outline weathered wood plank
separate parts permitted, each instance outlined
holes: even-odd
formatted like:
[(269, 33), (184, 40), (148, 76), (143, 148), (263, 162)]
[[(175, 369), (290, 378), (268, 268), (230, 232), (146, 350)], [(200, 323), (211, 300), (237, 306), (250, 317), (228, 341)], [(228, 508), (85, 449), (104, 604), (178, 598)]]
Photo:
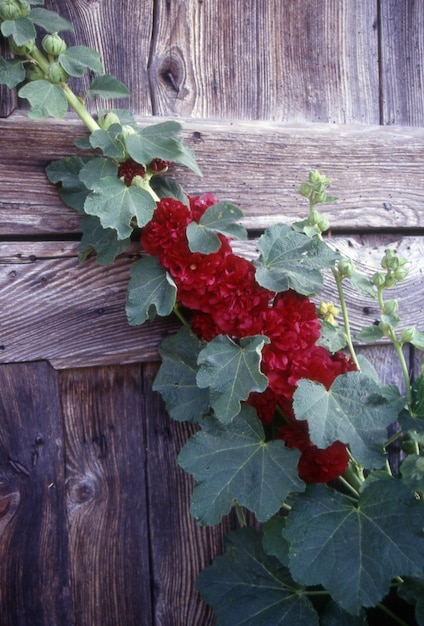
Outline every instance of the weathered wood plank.
[(363, 0), (356, 2), (354, 11), (345, 3), (332, 0), (313, 0), (306, 3), (302, 0), (248, 0), (242, 3), (229, 3), (224, 0), (190, 2), (161, 0), (157, 4), (150, 70), (154, 114), (216, 118), (314, 121), (337, 123), (379, 123), (377, 38), (375, 1)]
[[(332, 191), (340, 197), (337, 204), (324, 206), (323, 211), (330, 219), (333, 229), (353, 230), (422, 228), (424, 224), (424, 194), (419, 176), (424, 169), (424, 128), (360, 126), (342, 126), (319, 124), (296, 125), (264, 122), (224, 122), (185, 120), (183, 124), (186, 143), (194, 148), (204, 176), (200, 179), (186, 170), (175, 168), (174, 173), (190, 194), (213, 191), (218, 198), (231, 200), (241, 207), (245, 215), (244, 223), (249, 229), (260, 229), (276, 222), (290, 222), (305, 215), (307, 206), (297, 193), (299, 184), (311, 169), (318, 168), (332, 179)], [(79, 231), (79, 217), (73, 210), (61, 205), (55, 189), (45, 178), (44, 167), (53, 160), (76, 152), (72, 141), (84, 132), (81, 123), (76, 119), (38, 123), (28, 120), (22, 114), (14, 115), (0, 122), (1, 145), (8, 147), (0, 153), (0, 175), (2, 182), (0, 205), (0, 234), (24, 235), (50, 233), (75, 233)], [(139, 118), (142, 125), (158, 122), (160, 118)]]
[[(0, 362), (15, 362), (45, 359), (58, 369), (91, 365), (146, 362), (157, 360), (158, 342), (177, 327), (162, 318), (138, 327), (129, 327), (124, 312), (130, 265), (137, 259), (137, 248), (132, 248), (109, 267), (98, 266), (93, 258), (79, 266), (77, 258), (77, 243), (73, 242), (0, 243)], [(410, 276), (395, 289), (392, 296), (399, 299), (403, 325), (422, 327), (424, 300), (424, 284), (422, 278), (424, 267), (424, 239), (419, 237), (403, 237), (386, 235), (385, 237), (333, 237), (332, 244), (343, 254), (353, 259), (359, 271), (370, 274), (378, 269), (386, 247), (393, 247), (399, 255), (410, 258)], [(372, 324), (379, 316), (374, 300), (360, 296), (346, 283), (346, 293), (353, 332), (358, 332), (363, 326)], [(235, 245), (236, 252), (251, 258), (257, 255), (255, 241)], [(330, 276), (320, 299), (338, 302), (338, 296)]]
[[(104, 0), (100, 2), (93, 2), (85, 0), (74, 0), (67, 2), (60, 0), (46, 0), (45, 8), (56, 11), (71, 21), (75, 29), (75, 34), (64, 33), (64, 37), (69, 45), (85, 45), (98, 51), (105, 66), (106, 73), (116, 76), (128, 86), (131, 92), (131, 98), (123, 100), (107, 100), (97, 98), (88, 102), (89, 108), (93, 111), (107, 107), (124, 107), (147, 116), (152, 113), (148, 69), (154, 13), (154, 2), (134, 2), (130, 0), (121, 0), (118, 7), (115, 0)], [(71, 81), (71, 85), (79, 95), (83, 95), (88, 86), (88, 77), (82, 80)]]
[(149, 527), (146, 504), (145, 449), (143, 421), (151, 417), (145, 415), (140, 401), (141, 381), (139, 366), (72, 370), (61, 373), (59, 379), (64, 418), (66, 460), (67, 510), (69, 529), (70, 570), (72, 581), (72, 597), (75, 621), (78, 626), (90, 626), (97, 624), (104, 626), (152, 626), (149, 550)]
[(68, 553), (64, 499), (64, 449), (61, 425), (61, 410), (58, 392), (57, 374), (45, 363), (1, 365), (0, 408), (0, 540), (1, 548), (0, 571), (0, 621), (3, 626), (49, 626), (55, 624), (70, 626), (74, 623), (70, 598), (70, 582), (68, 574)]
[(143, 388), (146, 435), (149, 508), (150, 515), (153, 588), (155, 612), (155, 623), (159, 626), (185, 626), (189, 624), (211, 626), (216, 623), (212, 612), (201, 600), (195, 586), (195, 581), (200, 571), (210, 563), (213, 558), (223, 550), (222, 537), (231, 527), (231, 520), (227, 518), (220, 525), (213, 527), (199, 527), (194, 521), (189, 512), (193, 481), (177, 465), (177, 454), (194, 430), (190, 425), (170, 421), (164, 412), (163, 405), (157, 393), (152, 392), (151, 385), (157, 369), (156, 365), (148, 364), (143, 367)]
[(381, 36), (381, 64), (382, 100), (381, 123), (386, 124), (420, 126), (424, 125), (424, 68), (423, 64), (424, 46), (423, 40), (424, 24), (424, 3), (408, 0), (386, 0), (380, 3)]

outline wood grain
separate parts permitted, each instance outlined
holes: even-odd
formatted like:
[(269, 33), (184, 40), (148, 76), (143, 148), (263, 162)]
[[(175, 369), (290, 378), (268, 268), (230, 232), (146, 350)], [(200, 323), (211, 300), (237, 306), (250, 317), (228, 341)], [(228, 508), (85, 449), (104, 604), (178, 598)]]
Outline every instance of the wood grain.
[(197, 526), (189, 512), (193, 481), (177, 464), (177, 454), (194, 430), (190, 424), (173, 422), (166, 416), (159, 394), (152, 392), (151, 385), (157, 369), (156, 365), (148, 364), (143, 367), (143, 389), (147, 450), (148, 495), (150, 515), (153, 587), (155, 612), (155, 625), (160, 626), (185, 626), (189, 624), (207, 626), (212, 626), (216, 623), (212, 612), (201, 600), (194, 584), (199, 572), (211, 562), (213, 558), (223, 550), (223, 536), (233, 526), (231, 518), (224, 519), (222, 524), (212, 527)]
[[(129, 327), (125, 315), (125, 299), (131, 264), (138, 258), (136, 246), (120, 257), (112, 266), (100, 267), (93, 258), (80, 265), (77, 259), (77, 242), (0, 243), (0, 362), (32, 361), (46, 359), (57, 369), (92, 365), (148, 362), (158, 359), (157, 347), (160, 340), (173, 332), (178, 325), (162, 317), (138, 327)], [(386, 246), (396, 250), (399, 255), (410, 259), (410, 275), (386, 296), (398, 299), (404, 326), (415, 325), (422, 329), (424, 298), (424, 242), (423, 238), (388, 235), (383, 237), (369, 236), (333, 237), (330, 244), (355, 262), (357, 270), (370, 276), (378, 268)], [(379, 316), (375, 301), (370, 298), (360, 296), (346, 283), (345, 289), (353, 332), (358, 332), (362, 327), (371, 325)], [(256, 241), (234, 244), (235, 251), (249, 258), (256, 258)], [(330, 275), (320, 299), (338, 302), (338, 296)]]
[(407, 0), (387, 0), (380, 3), (381, 29), (381, 78), (382, 100), (381, 123), (401, 125), (422, 126), (424, 122), (424, 68), (423, 64), (424, 46), (423, 38), (424, 22), (424, 3)]
[(154, 113), (158, 115), (177, 115), (207, 118), (285, 120), (348, 123), (358, 122), (378, 123), (378, 90), (377, 31), (373, 27), (376, 16), (376, 3), (365, 0), (356, 2), (354, 12), (344, 3), (331, 0), (313, 0), (307, 3), (302, 0), (247, 0), (242, 3), (229, 3), (224, 0), (190, 2), (161, 0), (157, 5), (150, 69)]
[(59, 379), (64, 419), (66, 462), (67, 511), (72, 595), (75, 623), (79, 626), (90, 626), (97, 624), (104, 626), (152, 626), (152, 614), (150, 583), (149, 526), (146, 496), (144, 421), (149, 417), (144, 414), (140, 400), (141, 380), (139, 366), (71, 370), (62, 372)]
[[(311, 169), (318, 168), (332, 179), (331, 192), (340, 198), (336, 204), (323, 206), (323, 211), (329, 218), (333, 229), (360, 231), (385, 229), (396, 230), (424, 227), (424, 195), (420, 175), (424, 168), (424, 128), (331, 125), (317, 124), (296, 125), (264, 122), (231, 122), (183, 120), (183, 135), (188, 145), (194, 149), (204, 177), (200, 179), (186, 169), (173, 167), (170, 174), (180, 180), (189, 194), (212, 192), (220, 199), (228, 199), (239, 205), (245, 214), (244, 223), (249, 229), (258, 230), (277, 222), (289, 222), (304, 217), (307, 211), (307, 203), (296, 193), (299, 185)], [(0, 234), (6, 236), (79, 232), (79, 217), (73, 210), (61, 205), (55, 188), (45, 178), (44, 167), (53, 160), (76, 152), (71, 142), (84, 132), (81, 123), (73, 119), (42, 124), (29, 121), (22, 114), (14, 115), (0, 122), (2, 145), (7, 145), (7, 152), (0, 153), (0, 176), (2, 180), (2, 192), (0, 200)], [(161, 121), (157, 118), (139, 118), (142, 126)]]
[(73, 625), (68, 566), (68, 551), (64, 502), (64, 445), (61, 427), (61, 411), (56, 373), (45, 363), (1, 366), (0, 409), (0, 523), (1, 549), (0, 572), (0, 621), (3, 626), (46, 626), (56, 624), (67, 626)]

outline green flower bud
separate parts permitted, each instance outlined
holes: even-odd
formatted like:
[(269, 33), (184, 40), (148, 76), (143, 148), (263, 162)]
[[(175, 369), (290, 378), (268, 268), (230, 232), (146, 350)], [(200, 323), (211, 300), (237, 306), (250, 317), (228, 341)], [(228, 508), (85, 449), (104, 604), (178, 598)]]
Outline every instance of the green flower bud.
[(321, 191), (315, 192), (313, 198), (315, 203), (322, 203), (325, 201), (326, 197), (326, 191), (325, 190)]
[(394, 273), (394, 277), (397, 281), (401, 281), (405, 279), (409, 273), (408, 269), (403, 267), (399, 267)]
[(330, 226), (330, 223), (327, 217), (321, 215), (318, 221), (317, 220), (317, 225), (321, 232), (324, 232), (328, 230)]
[(28, 2), (20, 0), (19, 5), (20, 3), (21, 15), (23, 17), (25, 17), (30, 13), (31, 9), (30, 5)]
[(309, 198), (311, 190), (310, 186), (307, 182), (303, 182), (300, 186), (299, 191), (298, 189), (299, 194), (307, 198)]
[(385, 284), (385, 278), (380, 272), (376, 272), (372, 277), (371, 279), (373, 284), (377, 287), (383, 287)]
[(396, 284), (396, 280), (393, 276), (387, 275), (384, 280), (384, 286), (385, 288), (389, 288), (395, 285)]
[(409, 343), (413, 341), (415, 336), (415, 328), (413, 327), (407, 327), (402, 330), (401, 335), (401, 339), (402, 343)]
[(120, 120), (118, 116), (118, 115), (113, 112), (109, 111), (110, 112), (106, 112), (98, 118), (98, 123), (101, 128), (105, 130), (109, 128), (111, 125), (116, 124), (120, 124)]
[(22, 16), (21, 11), (21, 7), (20, 9), (19, 3), (13, 0), (5, 0), (2, 2), (0, 2), (0, 19), (5, 20), (15, 20)]
[(138, 133), (137, 132), (137, 130), (131, 126), (129, 125), (124, 125), (122, 129), (122, 135), (123, 139), (124, 139), (130, 135)]
[(355, 270), (354, 264), (353, 263), (351, 259), (341, 259), (338, 263), (338, 267), (337, 265), (339, 275), (343, 277), (343, 278), (347, 277), (351, 277)]
[(67, 48), (67, 44), (65, 42), (57, 33), (53, 33), (45, 36), (42, 41), (42, 47), (46, 53), (53, 56), (57, 56), (64, 52)]
[(389, 300), (384, 303), (383, 313), (387, 315), (392, 315), (396, 313), (398, 309), (398, 302), (395, 300)]
[(26, 72), (26, 76), (29, 81), (33, 81), (43, 79), (45, 79), (45, 75), (42, 69), (37, 65), (33, 63), (31, 63), (27, 68)]
[(67, 73), (58, 62), (50, 64), (46, 77), (49, 82), (56, 84), (67, 81), (69, 77)]
[(24, 44), (20, 46), (17, 45), (12, 39), (10, 42), (9, 46), (12, 53), (17, 56), (24, 56), (32, 50), (35, 44), (35, 39), (31, 39), (29, 40)]

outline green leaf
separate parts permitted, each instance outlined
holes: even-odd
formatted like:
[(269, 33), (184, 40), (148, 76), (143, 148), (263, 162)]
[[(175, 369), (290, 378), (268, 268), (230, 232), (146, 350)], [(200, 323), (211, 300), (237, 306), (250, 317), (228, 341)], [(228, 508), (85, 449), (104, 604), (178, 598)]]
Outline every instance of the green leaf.
[(214, 338), (200, 353), (198, 362), (200, 367), (197, 376), (197, 383), (199, 387), (204, 388), (209, 387), (212, 406), (218, 419), (225, 423), (230, 422), (240, 411), (241, 406), (240, 402), (247, 399), (251, 391), (263, 392), (268, 384), (267, 377), (260, 372), (261, 351), (265, 343), (269, 343), (268, 337), (260, 335), (241, 339), (240, 344), (236, 344), (227, 335), (221, 335)]
[(158, 259), (152, 256), (148, 256), (134, 263), (130, 272), (131, 277), (129, 282), (126, 309), (128, 321), (130, 325), (138, 325), (143, 323), (148, 320), (153, 321), (156, 315), (163, 316), (169, 315), (172, 311), (175, 304), (177, 288), (173, 280), (166, 270), (160, 265)]
[(89, 191), (79, 178), (79, 173), (88, 160), (75, 156), (58, 160), (53, 162), (47, 166), (46, 171), (47, 176), (50, 182), (54, 184), (61, 183), (61, 187), (59, 190), (59, 195), (64, 203), (68, 206), (77, 210), (80, 214), (84, 214), (84, 204), (89, 192)]
[(323, 585), (339, 605), (349, 613), (357, 615), (362, 607), (374, 607), (388, 592), (391, 580), (398, 576), (412, 576), (421, 574), (424, 560), (424, 539), (421, 532), (424, 524), (424, 507), (398, 479), (387, 476), (365, 484), (357, 504), (339, 493), (324, 486), (310, 486), (302, 497), (296, 499), (290, 512), (283, 535), (290, 543), (290, 570), (293, 578), (303, 585)]
[(0, 56), (0, 84), (4, 84), (10, 89), (12, 89), (25, 79), (25, 70), (22, 62), (18, 59), (13, 59), (9, 60), (4, 58)]
[(165, 176), (156, 175), (151, 178), (150, 184), (153, 189), (157, 195), (161, 198), (173, 198), (179, 200), (183, 204), (189, 207), (189, 201), (187, 196), (182, 186), (174, 180)]
[(311, 239), (303, 234), (295, 232), (287, 225), (281, 224), (269, 227), (263, 236), (259, 238), (258, 246), (262, 253), (257, 263), (256, 278), (260, 285), (272, 291), (282, 292), (291, 288), (303, 295), (310, 295), (318, 293), (322, 289), (323, 281), (320, 270), (332, 266), (339, 255), (318, 239)]
[(28, 40), (35, 39), (36, 35), (36, 31), (32, 22), (28, 17), (21, 17), (14, 20), (5, 20), (1, 25), (1, 32), (6, 37), (12, 36), (14, 41), (18, 46), (25, 44)]
[(104, 74), (93, 79), (87, 92), (86, 96), (92, 98), (90, 97), (100, 96), (104, 98), (127, 98), (130, 94), (128, 87), (123, 83), (113, 76)]
[(65, 52), (61, 53), (58, 58), (60, 64), (69, 75), (75, 77), (81, 77), (84, 73), (86, 69), (90, 69), (99, 74), (103, 74), (104, 70), (101, 62), (99, 53), (85, 46), (73, 46), (65, 50)]
[(414, 578), (406, 579), (402, 584), (398, 586), (397, 590), (400, 597), (405, 599), (410, 604), (415, 604), (415, 618), (418, 626), (424, 626), (424, 578), (421, 576), (421, 580)]
[(137, 122), (133, 114), (127, 109), (101, 109), (98, 113), (98, 118), (99, 120), (105, 115), (110, 112), (111, 113), (115, 113), (119, 119), (122, 126), (124, 125), (133, 127), (134, 129), (138, 129)]
[(385, 457), (383, 445), (387, 437), (387, 427), (395, 421), (404, 403), (398, 392), (392, 397), (392, 388), (384, 387), (362, 372), (350, 372), (338, 376), (328, 391), (322, 384), (303, 379), (299, 383), (294, 396), (293, 406), (297, 420), (307, 420), (311, 439), (318, 447), (325, 448), (338, 439), (348, 445), (354, 457), (367, 468), (382, 467), (385, 461)]
[(236, 206), (229, 202), (224, 201), (213, 205), (207, 209), (200, 219), (199, 223), (194, 221), (189, 224), (186, 231), (188, 241), (191, 252), (199, 252), (207, 254), (217, 251), (222, 245), (216, 233), (220, 233), (234, 239), (247, 239), (247, 232), (245, 228), (239, 224), (235, 223), (235, 220), (240, 219), (243, 215), (242, 211)]
[(94, 250), (96, 253), (96, 260), (99, 265), (107, 265), (112, 263), (118, 255), (122, 253), (128, 246), (130, 242), (130, 238), (121, 240), (117, 238), (117, 232), (113, 229), (104, 229), (101, 225), (98, 217), (85, 215), (81, 221), (82, 237), (79, 249), (79, 259), (82, 263)]
[(334, 353), (343, 349), (346, 345), (345, 329), (337, 325), (332, 324), (325, 320), (321, 320), (321, 332), (319, 340), (317, 341), (317, 345), (320, 345), (326, 348), (329, 352)]
[(403, 481), (411, 490), (424, 494), (424, 457), (419, 455), (408, 455), (401, 464), (400, 471)]
[(412, 387), (413, 407), (413, 411), (415, 416), (424, 417), (424, 372), (420, 372), (422, 373), (417, 377), (413, 383)]
[(283, 566), (288, 567), (289, 556), (289, 543), (283, 538), (282, 534), (287, 518), (280, 516), (274, 516), (267, 521), (263, 526), (263, 547), (266, 553), (267, 554), (276, 557)]
[(409, 328), (404, 329), (412, 335), (410, 339), (408, 339), (408, 343), (412, 344), (415, 347), (420, 350), (424, 350), (424, 332), (420, 331), (419, 331), (414, 327)]
[(209, 412), (210, 406), (208, 389), (200, 389), (195, 382), (198, 369), (197, 361), (198, 355), (204, 346), (204, 342), (199, 339), (188, 328), (182, 327), (176, 334), (162, 341), (159, 347), (162, 362), (153, 384), (153, 389), (160, 393), (165, 402), (167, 412), (173, 420), (182, 421), (198, 422), (200, 418)]
[(424, 415), (414, 416), (410, 415), (409, 411), (405, 410), (399, 413), (398, 422), (403, 432), (411, 431), (420, 434), (424, 434)]
[(35, 119), (41, 119), (49, 116), (61, 119), (66, 115), (68, 108), (68, 104), (65, 96), (59, 85), (52, 84), (46, 80), (43, 79), (27, 83), (19, 90), (18, 94), (20, 97), (28, 99), (31, 109), (28, 114), (29, 117)]
[(372, 281), (363, 275), (358, 272), (354, 271), (350, 277), (350, 281), (353, 287), (360, 295), (365, 296), (370, 296), (373, 298), (377, 298), (377, 293), (376, 288)]
[(200, 176), (202, 175), (196, 163), (193, 151), (183, 144), (181, 137), (179, 135), (181, 131), (181, 125), (173, 121), (169, 121), (147, 127), (135, 134), (129, 135), (126, 140), (126, 147), (129, 154), (136, 162), (145, 165), (149, 163), (155, 158), (159, 158), (168, 161), (172, 161), (186, 166)]
[(118, 167), (115, 162), (111, 159), (99, 157), (90, 158), (81, 169), (79, 173), (79, 178), (86, 187), (91, 190), (97, 188), (99, 180), (108, 176), (113, 177), (117, 177), (118, 171)]
[(384, 333), (381, 329), (379, 325), (372, 325), (363, 329), (357, 334), (355, 338), (360, 341), (366, 343), (373, 343), (379, 340), (384, 337)]
[(119, 240), (129, 238), (133, 230), (131, 224), (135, 216), (139, 227), (144, 226), (152, 217), (156, 204), (151, 195), (146, 191), (134, 186), (128, 187), (116, 177), (106, 177), (99, 180), (85, 201), (84, 209), (87, 214), (99, 216), (103, 228), (113, 228), (117, 231)]
[(288, 571), (273, 557), (268, 555), (263, 551), (260, 533), (250, 528), (240, 528), (225, 537), (226, 553), (216, 558), (211, 566), (201, 572), (197, 584), (199, 591), (208, 604), (212, 606), (217, 617), (217, 626), (318, 626), (318, 615), (301, 587), (292, 580)]
[(196, 483), (192, 498), (191, 512), (198, 523), (212, 525), (219, 523), (222, 517), (230, 511), (234, 501), (254, 512), (258, 521), (264, 522), (278, 511), (289, 494), (293, 492), (302, 492), (306, 486), (297, 475), (297, 465), (300, 453), (296, 450), (287, 448), (281, 440), (266, 442), (263, 428), (252, 407), (244, 405), (239, 415), (230, 424), (225, 425), (212, 418), (206, 418), (201, 422), (202, 430), (188, 440), (178, 457), (178, 461), (183, 469), (194, 476)]
[(112, 124), (107, 130), (103, 129), (95, 130), (90, 136), (89, 142), (94, 149), (98, 148), (101, 149), (104, 155), (114, 159), (120, 159), (124, 158), (126, 153), (124, 141), (122, 137), (122, 128), (120, 124)]
[(33, 23), (42, 28), (49, 33), (53, 33), (65, 31), (72, 32), (74, 31), (73, 25), (67, 20), (56, 13), (42, 8), (37, 8), (31, 10), (28, 16)]

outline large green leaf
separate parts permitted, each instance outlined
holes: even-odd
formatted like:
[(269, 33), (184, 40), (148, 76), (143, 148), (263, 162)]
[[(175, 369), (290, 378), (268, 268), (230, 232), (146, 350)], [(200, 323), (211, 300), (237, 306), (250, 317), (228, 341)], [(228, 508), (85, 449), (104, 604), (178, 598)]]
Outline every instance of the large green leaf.
[(30, 103), (31, 109), (28, 114), (29, 117), (35, 119), (41, 119), (49, 116), (60, 119), (64, 117), (68, 109), (68, 105), (67, 100), (60, 86), (53, 84), (46, 80), (42, 79), (36, 81), (27, 83), (19, 90), (18, 95), (23, 98), (27, 98)]
[(4, 84), (10, 89), (12, 89), (25, 79), (25, 70), (22, 61), (17, 59), (6, 59), (0, 56), (0, 84)]
[(419, 493), (424, 494), (424, 456), (418, 455), (409, 455), (401, 462), (400, 470), (403, 482), (412, 490)]
[(128, 187), (118, 178), (109, 176), (99, 180), (85, 202), (84, 209), (87, 214), (98, 216), (104, 228), (113, 228), (117, 231), (119, 239), (125, 239), (131, 235), (132, 231), (131, 222), (135, 216), (139, 227), (144, 226), (152, 217), (156, 204), (151, 195), (146, 191), (134, 186)]
[(302, 497), (297, 498), (289, 515), (283, 535), (290, 543), (290, 570), (293, 578), (303, 585), (323, 585), (338, 604), (348, 612), (357, 615), (362, 607), (374, 607), (389, 591), (390, 581), (398, 576), (412, 576), (421, 574), (424, 560), (424, 539), (422, 533), (424, 522), (424, 506), (400, 480), (386, 476), (378, 478), (372, 477), (362, 491), (358, 503), (324, 486), (311, 486)]
[(116, 257), (124, 251), (130, 243), (130, 239), (118, 239), (116, 230), (110, 228), (104, 229), (101, 225), (99, 218), (95, 216), (88, 215), (84, 215), (81, 221), (82, 237), (79, 249), (79, 260), (84, 261), (94, 250), (96, 253), (96, 260), (99, 265), (107, 265), (113, 263)]
[(282, 292), (291, 288), (303, 295), (310, 295), (318, 293), (322, 289), (323, 281), (320, 270), (332, 266), (339, 255), (318, 239), (311, 239), (303, 234), (295, 232), (287, 225), (279, 224), (269, 227), (263, 236), (259, 238), (258, 246), (261, 251), (261, 255), (257, 265), (256, 278), (260, 285), (272, 291)]
[(213, 205), (207, 209), (200, 219), (198, 223), (194, 221), (188, 224), (186, 232), (189, 245), (191, 252), (199, 252), (207, 254), (217, 251), (222, 246), (217, 234), (218, 232), (234, 239), (247, 239), (247, 230), (241, 225), (236, 223), (235, 220), (240, 219), (243, 215), (242, 211), (236, 206), (231, 203), (225, 201)]
[(179, 464), (188, 472), (193, 475), (197, 483), (193, 492), (191, 510), (192, 514), (199, 523), (211, 525), (218, 523), (230, 510), (234, 501), (254, 512), (259, 521), (265, 521), (277, 512), (290, 493), (303, 491), (306, 485), (298, 478), (297, 469), (299, 454), (297, 450), (287, 448), (281, 440), (266, 442), (263, 427), (252, 408), (244, 405), (240, 414), (230, 424), (225, 425), (213, 418), (205, 418), (202, 422), (202, 430), (188, 440), (178, 458)]
[(396, 420), (404, 402), (402, 398), (390, 388), (384, 387), (363, 372), (350, 372), (337, 377), (328, 392), (323, 384), (301, 379), (295, 392), (293, 406), (297, 420), (308, 420), (311, 440), (318, 446), (324, 448), (339, 440), (348, 445), (354, 457), (367, 468), (382, 467), (385, 461), (383, 444), (387, 438), (387, 427)]
[(216, 558), (211, 566), (201, 572), (197, 585), (202, 596), (213, 608), (217, 617), (217, 626), (318, 626), (318, 615), (301, 587), (292, 580), (288, 571), (273, 557), (268, 555), (262, 550), (261, 534), (250, 528), (242, 528), (227, 535), (225, 540), (227, 548), (225, 554)]
[(1, 23), (1, 31), (4, 36), (7, 37), (11, 36), (16, 44), (19, 46), (24, 45), (28, 41), (36, 38), (36, 30), (31, 20), (27, 17), (21, 17), (14, 20), (6, 20)]
[(76, 156), (73, 156), (54, 161), (47, 166), (46, 171), (47, 176), (50, 182), (54, 184), (61, 183), (59, 194), (63, 202), (80, 213), (84, 215), (84, 204), (90, 190), (83, 184), (79, 177), (80, 172), (89, 159), (82, 159)]
[(150, 183), (151, 186), (159, 198), (174, 198), (178, 200), (183, 204), (189, 207), (189, 200), (181, 184), (174, 180), (174, 179), (159, 175), (156, 175), (151, 178)]
[(130, 94), (128, 87), (123, 83), (113, 76), (104, 74), (100, 76), (95, 77), (91, 83), (86, 95), (90, 97), (100, 96), (104, 98), (127, 98)]
[(127, 138), (126, 143), (127, 150), (131, 157), (137, 162), (145, 165), (150, 163), (153, 159), (158, 158), (168, 161), (172, 161), (187, 166), (200, 176), (201, 173), (196, 163), (193, 151), (184, 145), (180, 136), (181, 129), (181, 125), (174, 121), (167, 121), (162, 123), (149, 126), (134, 134), (130, 134)]
[(64, 52), (60, 54), (58, 58), (61, 65), (70, 76), (81, 77), (84, 73), (86, 69), (90, 69), (99, 74), (103, 74), (104, 70), (101, 62), (99, 53), (85, 46), (74, 46), (66, 49)]
[(52, 33), (65, 31), (72, 32), (74, 29), (72, 24), (67, 20), (59, 15), (55, 12), (41, 8), (36, 8), (31, 10), (28, 16), (33, 23), (47, 31), (48, 33)]
[(159, 347), (162, 362), (153, 385), (153, 389), (159, 392), (164, 400), (168, 414), (175, 420), (182, 421), (198, 422), (200, 418), (209, 412), (210, 406), (208, 389), (201, 389), (197, 386), (196, 379), (198, 368), (197, 361), (198, 355), (204, 346), (204, 342), (199, 339), (187, 327), (182, 327), (176, 334), (162, 341)]
[(260, 372), (261, 352), (264, 344), (269, 342), (268, 338), (261, 335), (252, 337), (242, 338), (238, 344), (225, 335), (221, 335), (214, 338), (202, 351), (199, 355), (199, 370), (197, 376), (197, 383), (199, 387), (204, 388), (209, 387), (212, 406), (218, 419), (225, 423), (231, 421), (240, 411), (241, 406), (240, 402), (247, 399), (251, 391), (263, 392), (268, 385), (268, 379)]
[(126, 308), (127, 318), (130, 325), (138, 325), (143, 323), (148, 320), (152, 321), (157, 315), (166, 316), (171, 313), (175, 304), (177, 288), (173, 280), (166, 270), (160, 265), (156, 257), (150, 256), (141, 259), (132, 265), (130, 273), (131, 277), (129, 282)]
[(79, 179), (90, 190), (96, 189), (99, 180), (108, 176), (117, 178), (118, 174), (118, 166), (112, 159), (99, 157), (93, 157), (84, 164), (79, 173)]
[(120, 124), (112, 124), (107, 130), (103, 129), (95, 130), (90, 136), (89, 141), (92, 148), (97, 148), (101, 149), (104, 155), (114, 159), (121, 159), (125, 157), (125, 145), (122, 136), (122, 128)]

